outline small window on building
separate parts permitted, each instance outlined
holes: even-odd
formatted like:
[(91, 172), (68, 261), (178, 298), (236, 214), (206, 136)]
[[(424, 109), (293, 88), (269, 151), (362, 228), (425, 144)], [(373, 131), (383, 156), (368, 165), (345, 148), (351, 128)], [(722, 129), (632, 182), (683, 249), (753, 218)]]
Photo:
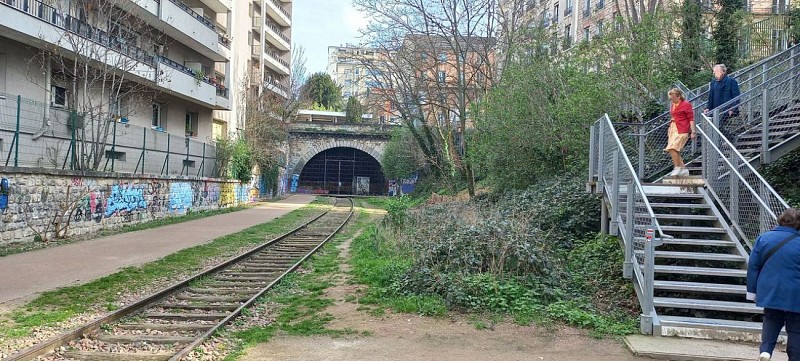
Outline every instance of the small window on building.
[(598, 36), (602, 36), (604, 32), (604, 21), (603, 19), (599, 19), (597, 22), (597, 32)]
[(587, 25), (584, 29), (584, 41), (588, 41), (590, 38), (590, 27), (588, 26)]
[(106, 150), (105, 153), (105, 157), (108, 159), (112, 159), (121, 161), (125, 161), (126, 159), (126, 154), (127, 153), (118, 151)]
[(151, 126), (154, 127), (163, 127), (162, 124), (162, 108), (161, 104), (156, 103), (152, 103), (152, 111)]
[(198, 137), (198, 113), (186, 113), (185, 122), (185, 135), (188, 137)]
[(439, 83), (444, 83), (446, 78), (446, 74), (444, 71), (440, 71), (439, 70), (437, 79)]
[(447, 54), (445, 53), (440, 53), (438, 56), (439, 63), (440, 62), (447, 62)]
[(51, 88), (51, 102), (53, 106), (60, 107), (66, 107), (67, 97), (66, 88), (54, 85)]
[(558, 23), (559, 21), (560, 14), (559, 13), (559, 5), (557, 4), (554, 5), (553, 19), (553, 23)]

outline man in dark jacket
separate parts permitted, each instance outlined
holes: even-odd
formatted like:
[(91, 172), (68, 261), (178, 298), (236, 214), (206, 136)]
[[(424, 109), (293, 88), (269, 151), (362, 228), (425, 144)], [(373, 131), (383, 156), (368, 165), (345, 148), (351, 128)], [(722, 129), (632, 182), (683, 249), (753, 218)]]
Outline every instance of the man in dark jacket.
[(778, 217), (778, 227), (759, 236), (754, 245), (750, 256), (747, 275), (747, 298), (756, 301), (756, 305), (764, 308), (764, 319), (762, 327), (762, 338), (759, 361), (769, 361), (781, 330), (784, 326), (788, 335), (787, 352), (790, 361), (800, 361), (800, 209), (789, 208)]
[[(740, 95), (739, 83), (731, 77), (727, 76), (727, 67), (723, 64), (718, 64), (713, 66), (713, 70), (714, 78), (711, 80), (707, 105), (703, 112), (711, 116), (710, 112)], [(728, 124), (728, 119), (738, 115), (737, 102), (720, 109), (720, 119), (719, 128), (726, 137), (732, 142), (734, 142), (733, 135), (735, 135)]]

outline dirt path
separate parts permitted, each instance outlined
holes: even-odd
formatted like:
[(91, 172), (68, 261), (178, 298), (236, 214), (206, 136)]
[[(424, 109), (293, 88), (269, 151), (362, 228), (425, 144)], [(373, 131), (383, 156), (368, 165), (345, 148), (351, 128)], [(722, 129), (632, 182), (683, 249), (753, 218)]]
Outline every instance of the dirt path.
[(341, 262), (337, 285), (326, 290), (325, 297), (334, 299), (335, 303), (324, 311), (336, 317), (327, 327), (331, 329), (353, 329), (361, 334), (334, 338), (325, 336), (311, 337), (294, 337), (278, 335), (268, 342), (249, 349), (240, 360), (265, 361), (279, 360), (330, 361), (334, 360), (377, 361), (389, 360), (412, 361), (426, 360), (449, 361), (477, 360), (498, 361), (531, 360), (619, 361), (646, 360), (631, 355), (620, 342), (612, 339), (598, 340), (588, 336), (585, 331), (565, 327), (553, 328), (530, 326), (519, 326), (512, 323), (495, 324), (491, 329), (479, 330), (461, 315), (443, 319), (404, 314), (387, 313), (381, 316), (374, 316), (358, 308), (358, 303), (344, 301), (347, 296), (356, 296), (362, 286), (347, 284), (350, 239), (339, 245)]

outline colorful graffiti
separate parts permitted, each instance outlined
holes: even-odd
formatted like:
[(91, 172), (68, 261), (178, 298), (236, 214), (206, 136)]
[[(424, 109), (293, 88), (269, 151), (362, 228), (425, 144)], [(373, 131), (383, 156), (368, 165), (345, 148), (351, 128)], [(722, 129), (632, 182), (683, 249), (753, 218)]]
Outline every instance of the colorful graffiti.
[(114, 185), (106, 201), (105, 215), (108, 217), (122, 212), (126, 212), (129, 214), (137, 210), (146, 209), (147, 203), (144, 197), (144, 193), (141, 187), (134, 185)]
[(96, 222), (100, 222), (104, 217), (104, 204), (105, 204), (102, 193), (98, 191), (91, 191), (80, 200), (73, 214), (73, 221), (77, 222), (94, 220)]
[(176, 213), (184, 213), (193, 206), (193, 193), (191, 185), (186, 182), (177, 182), (170, 185), (169, 206), (171, 212)]
[(220, 188), (219, 184), (206, 182), (200, 183), (199, 181), (192, 184), (193, 197), (194, 197), (193, 207), (207, 207), (215, 205), (220, 201)]
[(230, 183), (225, 183), (220, 186), (220, 197), (219, 201), (221, 206), (223, 207), (227, 206), (231, 206), (235, 204), (235, 194), (234, 185)]

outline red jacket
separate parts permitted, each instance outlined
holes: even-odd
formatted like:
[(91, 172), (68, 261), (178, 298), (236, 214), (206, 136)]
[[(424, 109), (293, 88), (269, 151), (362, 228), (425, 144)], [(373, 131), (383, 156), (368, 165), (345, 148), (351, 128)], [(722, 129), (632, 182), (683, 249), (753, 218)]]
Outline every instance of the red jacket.
[(672, 121), (675, 122), (678, 132), (682, 134), (685, 133), (690, 133), (691, 129), (690, 122), (694, 120), (694, 115), (692, 105), (688, 101), (682, 100), (678, 103), (677, 107), (673, 107), (671, 103), (670, 113), (672, 117)]

